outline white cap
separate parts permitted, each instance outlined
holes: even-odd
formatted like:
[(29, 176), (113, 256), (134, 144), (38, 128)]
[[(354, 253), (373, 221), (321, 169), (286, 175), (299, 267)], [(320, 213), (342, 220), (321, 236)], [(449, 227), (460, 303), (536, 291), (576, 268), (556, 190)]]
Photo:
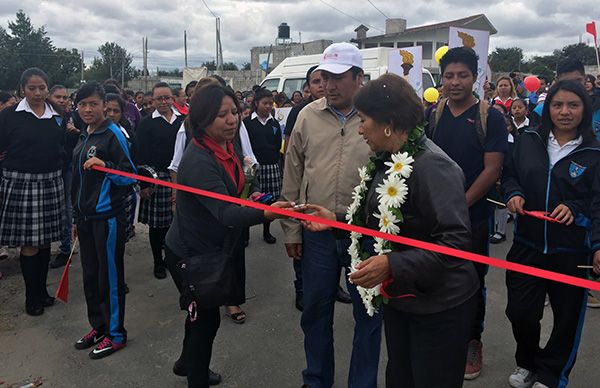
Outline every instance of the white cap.
[(319, 66), (315, 70), (321, 70), (336, 74), (341, 74), (347, 71), (354, 66), (362, 69), (362, 56), (357, 47), (349, 43), (343, 42), (341, 43), (334, 43), (327, 47), (322, 55)]

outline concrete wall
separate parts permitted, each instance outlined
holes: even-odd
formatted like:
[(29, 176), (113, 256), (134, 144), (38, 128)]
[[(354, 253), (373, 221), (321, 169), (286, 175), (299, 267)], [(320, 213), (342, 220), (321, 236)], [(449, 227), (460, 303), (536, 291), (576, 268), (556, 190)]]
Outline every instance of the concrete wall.
[(259, 70), (262, 70), (259, 63), (259, 54), (268, 54), (271, 48), (271, 69), (277, 66), (287, 57), (294, 56), (319, 54), (324, 51), (326, 47), (334, 42), (330, 40), (318, 40), (304, 43), (296, 43), (281, 45), (264, 46), (255, 47), (251, 49), (251, 70), (255, 72)]

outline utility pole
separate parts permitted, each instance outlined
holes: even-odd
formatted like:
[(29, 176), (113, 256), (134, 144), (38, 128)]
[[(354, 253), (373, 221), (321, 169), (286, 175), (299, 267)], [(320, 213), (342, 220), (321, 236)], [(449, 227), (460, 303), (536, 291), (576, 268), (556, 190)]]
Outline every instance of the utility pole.
[(83, 84), (84, 80), (84, 52), (85, 51), (81, 50), (81, 82), (79, 83)]
[(188, 67), (188, 63), (187, 48), (187, 33), (185, 29), (184, 31), (184, 64), (186, 68)]
[(144, 90), (147, 91), (148, 89), (148, 79), (147, 56), (148, 52), (147, 47), (147, 37), (143, 37), (143, 63), (144, 83)]
[(218, 16), (216, 19), (216, 66), (217, 74), (222, 74), (223, 68), (223, 64), (222, 49), (220, 35), (220, 19)]
[(125, 87), (125, 73), (124, 75), (125, 70), (124, 61), (125, 57), (123, 55), (121, 62), (121, 84), (124, 89)]
[(108, 54), (109, 64), (109, 70), (110, 76), (109, 78), (113, 79), (112, 59), (112, 53), (110, 53)]

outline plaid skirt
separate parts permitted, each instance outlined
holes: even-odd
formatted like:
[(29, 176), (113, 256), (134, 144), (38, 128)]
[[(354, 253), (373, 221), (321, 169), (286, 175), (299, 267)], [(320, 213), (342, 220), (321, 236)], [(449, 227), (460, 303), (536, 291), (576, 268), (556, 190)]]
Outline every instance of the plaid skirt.
[(257, 177), (263, 193), (272, 194), (275, 200), (278, 200), (281, 194), (282, 179), (281, 174), (281, 170), (279, 164), (273, 164), (271, 165), (260, 165), (258, 171)]
[[(152, 228), (166, 228), (170, 227), (172, 221), (173, 215), (172, 211), (171, 188), (163, 186), (157, 186), (149, 201), (141, 198), (138, 221)], [(165, 181), (171, 182), (170, 173), (162, 171), (157, 171), (158, 178)]]
[(23, 173), (3, 169), (0, 185), (0, 246), (29, 246), (38, 247), (60, 240), (63, 223), (63, 215), (65, 198), (62, 171), (58, 171), (47, 173)]

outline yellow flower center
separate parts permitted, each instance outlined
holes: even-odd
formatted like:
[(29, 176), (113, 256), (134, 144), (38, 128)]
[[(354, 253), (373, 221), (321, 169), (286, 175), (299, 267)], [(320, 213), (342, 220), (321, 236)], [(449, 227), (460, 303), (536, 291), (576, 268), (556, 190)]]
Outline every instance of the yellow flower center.
[(403, 167), (403, 164), (399, 162), (398, 162), (394, 164), (394, 170), (397, 172), (401, 171)]
[(384, 226), (387, 227), (389, 223), (389, 219), (386, 217), (385, 216), (382, 220)]
[(391, 186), (387, 188), (387, 193), (390, 197), (394, 197), (396, 196), (398, 192), (396, 188), (397, 187)]

